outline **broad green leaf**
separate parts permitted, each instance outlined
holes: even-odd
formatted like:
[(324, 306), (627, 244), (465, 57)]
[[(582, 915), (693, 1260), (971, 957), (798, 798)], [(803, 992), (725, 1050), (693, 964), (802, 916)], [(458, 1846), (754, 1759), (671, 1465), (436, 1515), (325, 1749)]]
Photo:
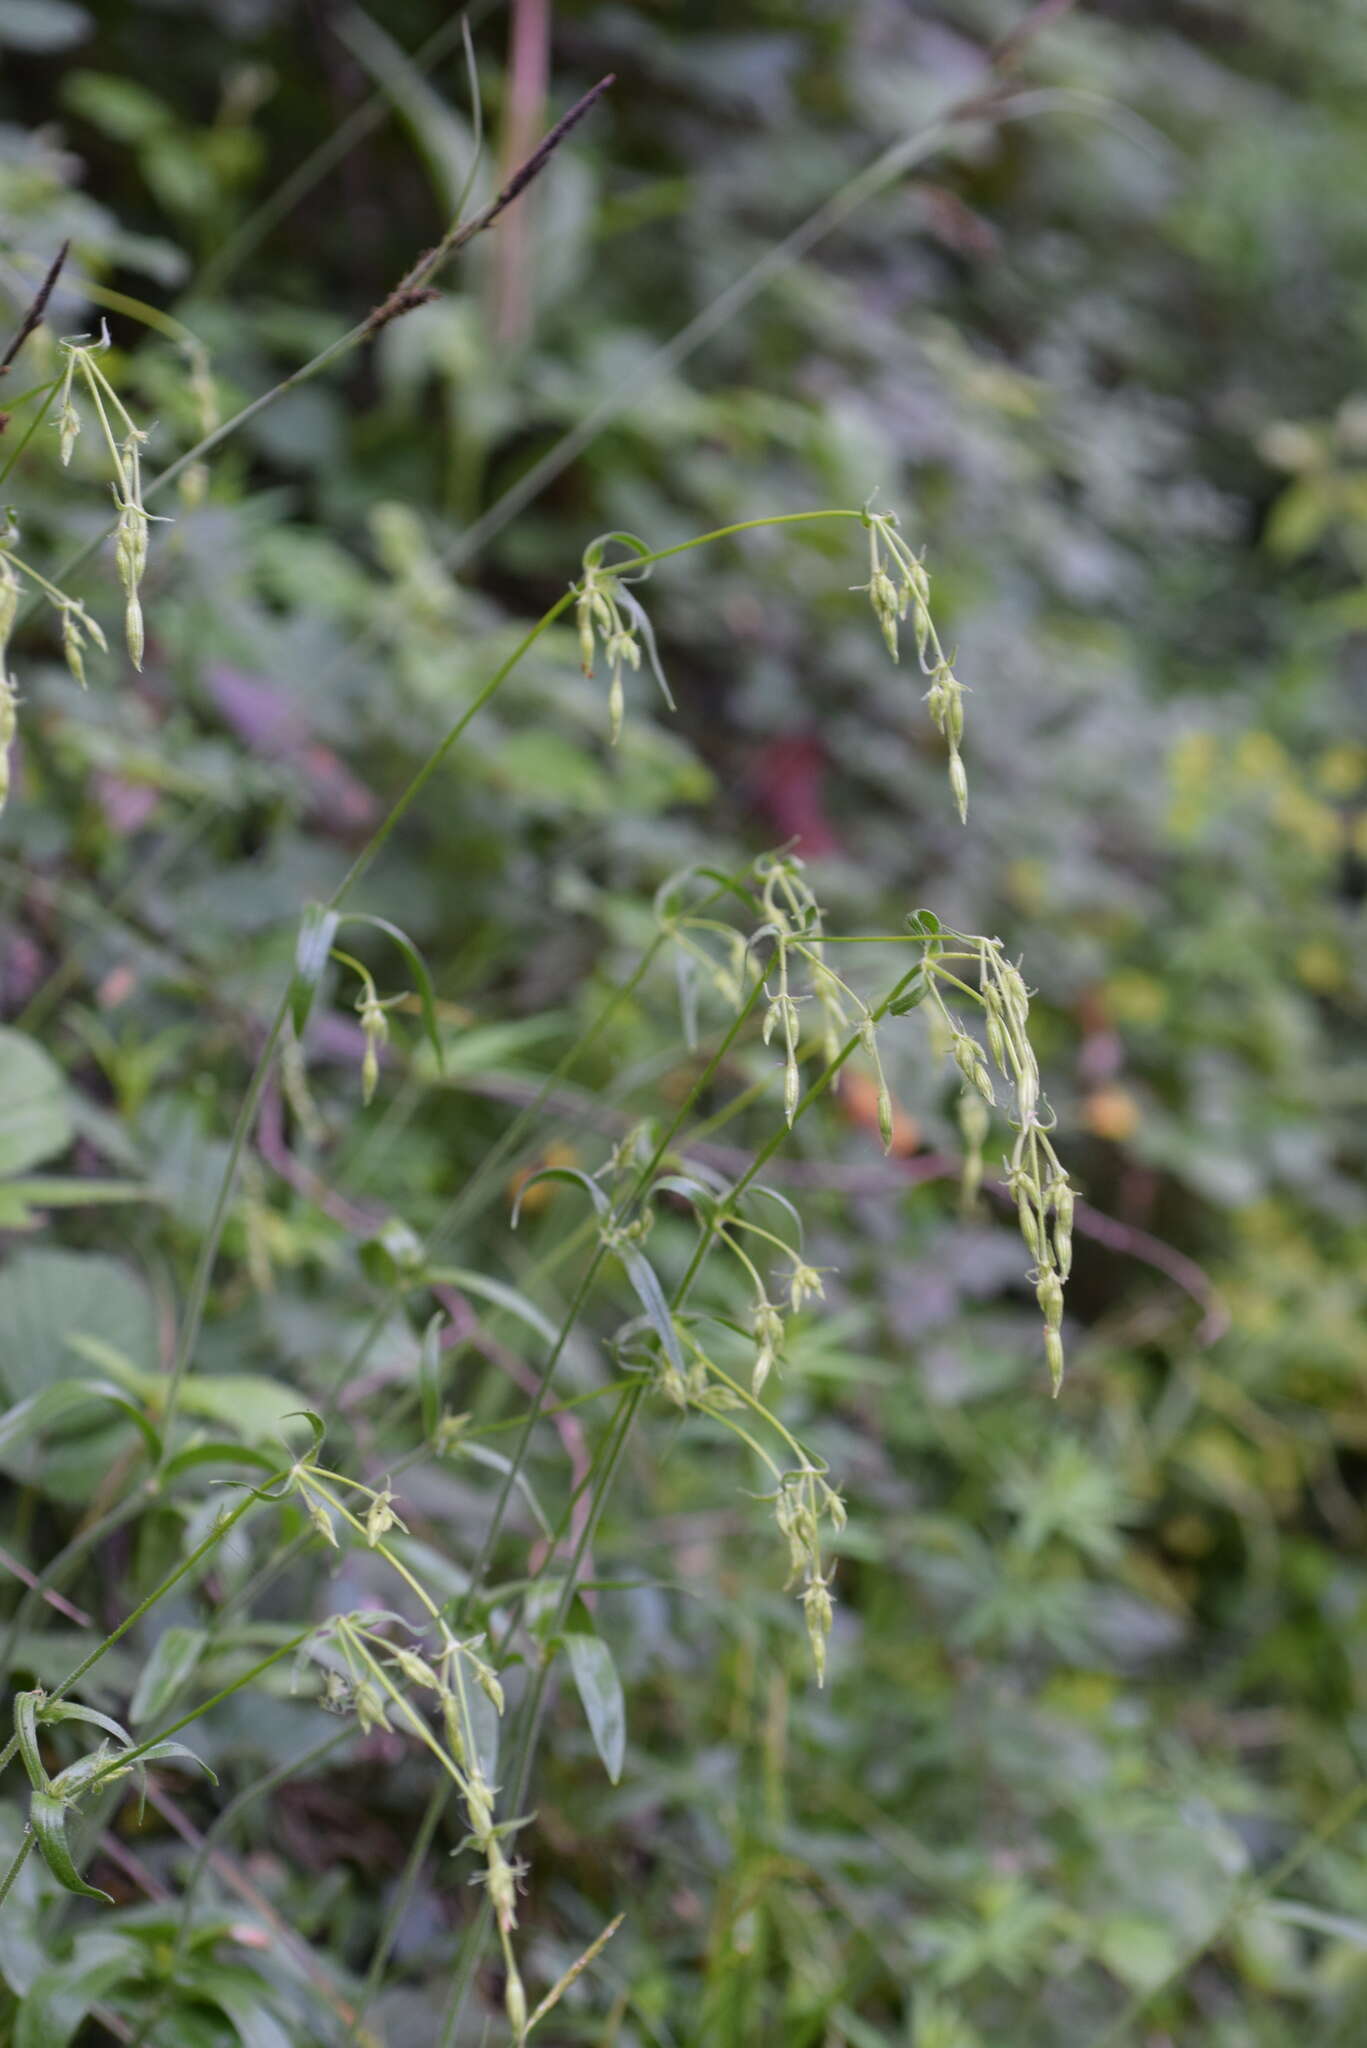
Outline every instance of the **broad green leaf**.
[(146, 1288), (130, 1268), (104, 1255), (43, 1248), (23, 1249), (0, 1272), (0, 1380), (14, 1399), (33, 1392), (71, 1375), (71, 1337), (83, 1334), (98, 1338), (145, 1370), (155, 1366), (158, 1354), (157, 1312)]
[(183, 1973), (179, 1987), (185, 1995), (213, 2004), (228, 2019), (243, 2048), (292, 2048), (291, 2037), (263, 2003), (266, 1987), (261, 1977), (246, 1970), (208, 1963), (197, 1963)]
[(91, 2010), (121, 1981), (141, 1974), (139, 1952), (130, 1944), (125, 1954), (98, 1954), (87, 1962), (70, 1961), (46, 1970), (31, 1984), (15, 2017), (14, 2048), (68, 2048)]
[(15, 1404), (0, 1417), (0, 1461), (12, 1460), (15, 1452), (35, 1436), (70, 1417), (77, 1410), (112, 1405), (134, 1423), (143, 1436), (150, 1457), (155, 1461), (160, 1454), (160, 1438), (144, 1414), (118, 1387), (93, 1380), (63, 1379)]
[(170, 1626), (159, 1637), (141, 1673), (129, 1709), (129, 1718), (134, 1727), (160, 1716), (178, 1697), (193, 1674), (209, 1639), (206, 1631), (196, 1627)]
[(625, 1744), (625, 1711), (622, 1684), (608, 1645), (596, 1634), (576, 1631), (566, 1632), (562, 1639), (595, 1746), (613, 1785), (619, 1782), (623, 1765)]
[(74, 1135), (67, 1088), (62, 1072), (38, 1043), (18, 1030), (0, 1026), (0, 1175), (11, 1176), (64, 1150)]

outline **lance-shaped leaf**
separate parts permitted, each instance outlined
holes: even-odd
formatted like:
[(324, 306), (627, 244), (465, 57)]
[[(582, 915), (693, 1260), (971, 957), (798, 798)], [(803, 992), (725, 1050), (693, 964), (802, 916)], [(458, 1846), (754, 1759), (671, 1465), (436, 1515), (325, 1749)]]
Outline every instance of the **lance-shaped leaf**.
[(30, 1800), (30, 1822), (45, 1863), (60, 1885), (68, 1892), (114, 1904), (111, 1895), (84, 1882), (76, 1868), (66, 1839), (65, 1825), (68, 1808), (63, 1798), (35, 1789)]
[(338, 913), (319, 903), (306, 907), (296, 944), (293, 974), (289, 990), (290, 1017), (297, 1038), (303, 1035), (318, 987), (327, 965), (339, 920)]
[(601, 1637), (585, 1629), (565, 1632), (562, 1640), (595, 1746), (613, 1785), (619, 1782), (624, 1761), (625, 1741), (625, 1713), (623, 1689), (610, 1649)]
[(122, 1747), (131, 1747), (133, 1738), (117, 1721), (99, 1711), (82, 1704), (61, 1699), (51, 1698), (40, 1702), (37, 1718), (41, 1726), (65, 1722), (79, 1722), (98, 1727), (105, 1733), (114, 1737)]
[(441, 1334), (447, 1319), (443, 1311), (438, 1311), (428, 1321), (421, 1340), (419, 1366), (419, 1383), (423, 1436), (430, 1439), (434, 1434), (440, 1419), (441, 1381)]
[(197, 1627), (169, 1626), (163, 1631), (139, 1677), (129, 1709), (130, 1720), (136, 1726), (159, 1717), (167, 1710), (189, 1681), (208, 1642), (207, 1631)]
[(444, 1064), (444, 1054), (438, 1029), (434, 991), (428, 969), (422, 955), (404, 931), (387, 919), (371, 913), (348, 912), (340, 919), (342, 923), (361, 923), (383, 932), (398, 948), (411, 969), (416, 984), (424, 1027), (440, 1071)]

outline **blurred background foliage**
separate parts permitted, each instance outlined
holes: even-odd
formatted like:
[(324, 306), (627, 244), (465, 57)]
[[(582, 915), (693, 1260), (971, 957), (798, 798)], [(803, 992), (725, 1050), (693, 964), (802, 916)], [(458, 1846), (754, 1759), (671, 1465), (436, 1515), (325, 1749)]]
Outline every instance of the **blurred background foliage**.
[[(678, 716), (639, 692), (617, 751), (566, 629), (520, 669), (364, 884), (366, 907), (400, 917), (432, 961), (449, 1061), (439, 1078), (402, 1011), (378, 1099), (363, 1114), (346, 986), (307, 1047), (313, 1107), (269, 1091), (198, 1354), (206, 1401), (250, 1434), (240, 1373), (289, 1384), (378, 1476), (403, 1449), (429, 1292), (374, 1240), (387, 1219), (438, 1238), (449, 1264), (523, 1287), (553, 1320), (574, 1283), (569, 1192), (545, 1186), (513, 1239), (505, 1185), (458, 1200), (490, 1144), (649, 942), (651, 893), (672, 870), (795, 843), (838, 930), (892, 931), (918, 902), (1025, 957), (1051, 1096), (1085, 1200), (1070, 1307), (1070, 1378), (1051, 1407), (1009, 1209), (956, 1209), (954, 1095), (906, 1024), (892, 1161), (853, 1083), (785, 1155), (832, 1302), (802, 1319), (776, 1399), (847, 1487), (831, 1684), (819, 1694), (752, 1475), (703, 1422), (652, 1418), (600, 1529), (595, 1617), (627, 1690), (627, 1767), (608, 1785), (573, 1695), (558, 1698), (539, 1774), (527, 1950), (548, 1982), (622, 1906), (627, 1924), (553, 2024), (564, 2042), (958, 2048), (1359, 2043), (1367, 2026), (1364, 1199), (1367, 515), (1367, 17), (1354, 0), (1119, 0), (1027, 13), (1007, 0), (659, 0), (471, 9), (490, 153), (477, 190), (603, 71), (618, 82), (518, 214), (370, 348), (251, 419), (154, 536), (145, 674), (106, 663), (82, 698), (39, 628), (23, 644), (24, 744), (0, 838), (0, 995), (10, 1032), (0, 1086), (0, 1378), (14, 1400), (70, 1368), (73, 1332), (155, 1368), (222, 1168), (227, 1135), (307, 898), (325, 895), (382, 807), (606, 527), (664, 546), (716, 524), (879, 493), (925, 556), (968, 699), (969, 829), (957, 828), (913, 673), (891, 668), (859, 598), (862, 559), (843, 528), (763, 533), (665, 565), (649, 591)], [(430, 0), (376, 10), (269, 0), (0, 0), (0, 285), (15, 320), (63, 236), (73, 239), (55, 330), (112, 326), (117, 374), (162, 464), (366, 314), (440, 231), (474, 150), (458, 34)], [(166, 1897), (221, 1802), (291, 1757), (302, 1767), (222, 1837), (165, 2041), (340, 2041), (427, 1793), (415, 1760), (383, 1734), (308, 1760), (333, 1727), (280, 1679), (278, 1699), (234, 1702), (195, 1731), (223, 1786), (110, 1816), (92, 1852), (118, 1908), (87, 1915), (29, 1873), (0, 1929), (10, 2000), (96, 2002), (121, 2039), (166, 1973)], [(664, 970), (617, 1012), (525, 1155), (590, 1166), (696, 1073)], [(19, 1611), (14, 1682), (58, 1677), (91, 1616), (107, 1627), (206, 1524), (208, 1480), (110, 1535), (65, 1585), (72, 1609)], [(129, 1431), (106, 1426), (6, 1451), (5, 1556), (32, 1572), (111, 1502)], [(469, 1915), (451, 1820), (401, 1914), (391, 1971), (364, 2024), (394, 2048), (437, 2040), (454, 1932)], [(996, 87), (1010, 93), (788, 262), (768, 252), (917, 124)], [(450, 1402), (486, 1427), (515, 1414), (539, 1357), (533, 1331), (494, 1315), (450, 1361)], [(60, 473), (40, 438), (9, 476), (31, 554), (54, 558), (103, 529), (103, 488)], [(497, 1477), (459, 1459), (417, 1465), (403, 1482), (414, 1537), (460, 1572)], [(209, 1628), (204, 1691), (244, 1661), (213, 1615), (267, 1552), (260, 1535), (164, 1620)], [(56, 1172), (142, 1184), (141, 1203), (48, 1210), (21, 1176)], [(363, 1592), (308, 1564), (270, 1590), (260, 1627)], [(621, 1304), (607, 1287), (566, 1369), (591, 1393)], [(546, 1429), (531, 1476), (553, 1510), (567, 1498), (575, 1442)], [(125, 1704), (156, 1629), (101, 1664), (95, 1703)], [(716, 1106), (769, 1068), (741, 1051)], [(663, 1217), (661, 1262), (685, 1255), (684, 1219)], [(717, 1140), (759, 1141), (773, 1100)], [(368, 1316), (389, 1302), (383, 1334), (351, 1372)], [(529, 1521), (504, 1546), (512, 1578), (537, 1534)], [(18, 1125), (39, 1073), (47, 1122)]]

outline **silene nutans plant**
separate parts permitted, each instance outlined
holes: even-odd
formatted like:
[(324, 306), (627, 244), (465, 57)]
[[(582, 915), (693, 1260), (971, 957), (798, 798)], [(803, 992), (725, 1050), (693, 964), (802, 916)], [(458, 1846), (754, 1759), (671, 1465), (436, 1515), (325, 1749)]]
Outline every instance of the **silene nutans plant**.
[[(208, 1150), (214, 1182), (180, 1217), (172, 1351), (165, 1371), (132, 1354), (117, 1316), (72, 1338), (61, 1376), (16, 1403), (0, 1425), (7, 1453), (96, 1416), (121, 1446), (77, 1533), (42, 1563), (8, 1620), (7, 1663), (24, 1662), (42, 1620), (79, 1613), (63, 1590), (96, 1543), (145, 1526), (129, 1565), (146, 1589), (118, 1618), (80, 1621), (79, 1652), (12, 1693), (2, 1762), (24, 1779), (25, 1822), (0, 1879), (0, 1915), (55, 1891), (86, 1900), (84, 2004), (117, 2040), (170, 2043), (197, 2001), (235, 2024), (262, 1980), (278, 2013), (250, 2039), (364, 2041), (402, 1920), (406, 1876), (361, 1978), (321, 1991), (295, 1940), (266, 1974), (213, 1959), (222, 1920), (220, 1835), (239, 1806), (284, 1784), (287, 1768), (243, 1789), (201, 1832), (161, 1782), (212, 1784), (216, 1725), (255, 1698), (272, 1717), (310, 1713), (317, 1755), (353, 1750), (373, 1768), (424, 1772), (430, 1805), (407, 1867), (416, 1872), (453, 1814), (452, 1873), (477, 1889), (451, 1940), (447, 2043), (493, 1958), (509, 2040), (523, 2043), (587, 1985), (619, 1921), (593, 1931), (555, 1971), (519, 1947), (523, 1895), (536, 1880), (535, 1761), (555, 1693), (573, 1686), (609, 1779), (621, 1778), (630, 1706), (595, 1618), (594, 1531), (633, 1442), (688, 1426), (734, 1442), (745, 1514), (769, 1523), (816, 1688), (838, 1667), (839, 1560), (850, 1507), (820, 1445), (789, 1425), (785, 1395), (793, 1328), (822, 1308), (832, 1273), (807, 1253), (801, 1214), (765, 1169), (849, 1070), (868, 1081), (885, 1151), (896, 1130), (889, 1049), (899, 1031), (925, 1029), (958, 1100), (965, 1197), (975, 1198), (998, 1146), (1042, 1323), (1042, 1359), (1058, 1392), (1074, 1201), (1032, 1043), (1028, 982), (1000, 938), (952, 930), (921, 908), (895, 934), (835, 932), (801, 857), (782, 849), (733, 872), (695, 865), (660, 885), (637, 966), (499, 1134), (436, 1232), (351, 1215), (370, 1301), (349, 1358), (330, 1360), (318, 1406), (295, 1398), (288, 1378), (233, 1371), (209, 1317), (222, 1268), (269, 1299), (275, 1261), (311, 1256), (303, 1226), (272, 1213), (253, 1146), (264, 1113), (300, 1134), (293, 1184), (309, 1198), (326, 1122), (315, 1101), (311, 1028), (324, 1023), (355, 1066), (355, 1115), (384, 1119), (403, 1089), (443, 1085), (468, 1048), (403, 924), (359, 906), (359, 882), (481, 712), (529, 658), (574, 661), (601, 699), (608, 748), (626, 747), (646, 679), (674, 706), (643, 595), (653, 571), (753, 530), (822, 522), (866, 550), (872, 623), (895, 661), (910, 642), (960, 821), (968, 820), (964, 690), (938, 635), (931, 575), (894, 516), (870, 503), (746, 520), (659, 550), (622, 531), (591, 540), (568, 587), (471, 696), (325, 900), (302, 909), (271, 1014), (250, 1018), (255, 1062), (229, 1139)], [(121, 395), (109, 330), (48, 341), (49, 378), (25, 396), (34, 447), (108, 496), (106, 539), (133, 671), (149, 658), (145, 600), (155, 492), (179, 479), (188, 506), (204, 500), (207, 459), (229, 434), (202, 349), (184, 351), (199, 442), (154, 478), (145, 473), (151, 436)], [(685, 1092), (601, 1141), (602, 1158), (550, 1156), (537, 1131), (588, 1050), (663, 968), (674, 978), (690, 1078)], [(86, 601), (30, 559), (20, 507), (0, 533), (0, 790), (23, 850), (24, 659), (11, 652), (41, 607), (80, 688), (118, 690), (120, 652)], [(127, 1806), (158, 1799), (192, 1847), (181, 1890), (139, 1920), (86, 1874)], [(504, 1357), (484, 1312), (535, 1337), (522, 1411), (493, 1427), (451, 1401), (468, 1354)], [(519, 196), (517, 177), (480, 213), (457, 223), (404, 281), (385, 320), (423, 303), (432, 275)], [(505, 1203), (511, 1280), (451, 1261), (465, 1223), (491, 1202)], [(485, 1490), (470, 1543), (443, 1548), (427, 1505), (432, 1476)], [(743, 1109), (764, 1133), (739, 1170), (718, 1166), (703, 1138)], [(533, 1453), (550, 1425), (577, 1462), (562, 1498), (543, 1501)], [(31, 2040), (60, 2037), (61, 1991), (36, 1974)], [(360, 1421), (353, 1392), (378, 1369), (383, 1422)], [(656, 1248), (686, 1220), (693, 1240), (683, 1260)], [(547, 1250), (541, 1222), (574, 1212), (562, 1241)], [(603, 1372), (587, 1389), (576, 1375), (601, 1352)], [(727, 1103), (743, 1058), (757, 1078)]]

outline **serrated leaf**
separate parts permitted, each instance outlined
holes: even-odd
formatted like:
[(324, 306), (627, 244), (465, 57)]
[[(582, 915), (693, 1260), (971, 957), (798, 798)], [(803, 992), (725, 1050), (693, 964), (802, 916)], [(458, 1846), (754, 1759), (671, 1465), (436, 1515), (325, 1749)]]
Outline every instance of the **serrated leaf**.
[(140, 1675), (129, 1709), (130, 1721), (135, 1728), (148, 1720), (160, 1717), (184, 1689), (199, 1662), (209, 1638), (206, 1631), (198, 1627), (170, 1626), (159, 1637)]
[(611, 1652), (600, 1635), (575, 1630), (561, 1637), (593, 1740), (612, 1784), (619, 1783), (624, 1760), (625, 1742), (625, 1713), (623, 1689)]

